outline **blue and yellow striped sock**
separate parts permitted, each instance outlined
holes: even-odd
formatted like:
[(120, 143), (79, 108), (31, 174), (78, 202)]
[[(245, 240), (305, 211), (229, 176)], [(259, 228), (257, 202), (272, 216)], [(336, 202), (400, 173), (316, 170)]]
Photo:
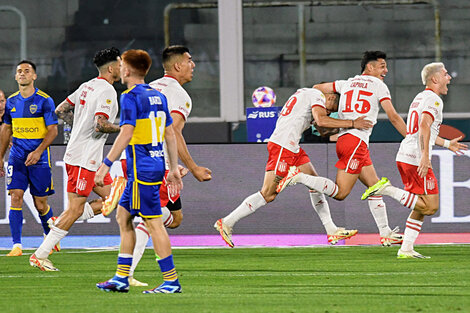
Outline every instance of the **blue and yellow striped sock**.
[(116, 275), (117, 276), (121, 278), (129, 277), (129, 274), (132, 263), (132, 255), (128, 254), (120, 253), (118, 256), (117, 268)]
[(22, 208), (16, 208), (10, 207), (9, 216), (9, 224), (12, 237), (13, 241), (13, 244), (21, 244), (21, 240), (23, 221), (23, 215)]
[(50, 230), (49, 226), (47, 222), (53, 215), (53, 212), (49, 205), (46, 213), (42, 215), (40, 213), (39, 216), (44, 232), (46, 235), (48, 234)]
[(162, 272), (164, 281), (173, 281), (177, 279), (178, 279), (177, 273), (174, 264), (172, 255), (168, 256), (168, 257), (158, 260), (158, 263)]

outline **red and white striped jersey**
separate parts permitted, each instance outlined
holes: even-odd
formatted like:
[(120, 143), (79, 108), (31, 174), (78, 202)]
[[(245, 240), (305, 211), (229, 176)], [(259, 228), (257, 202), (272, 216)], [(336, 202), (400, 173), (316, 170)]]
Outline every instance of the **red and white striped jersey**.
[(396, 161), (418, 166), (421, 158), (421, 150), (419, 144), (419, 126), (423, 114), (428, 114), (432, 117), (433, 121), (430, 128), (429, 157), (431, 157), (431, 152), (434, 144), (439, 133), (440, 126), (443, 119), (443, 101), (439, 96), (430, 89), (426, 89), (418, 94), (411, 103), (408, 114), (407, 121), (407, 135), (402, 141), (396, 157)]
[(312, 110), (314, 106), (319, 106), (326, 108), (325, 104), (326, 100), (324, 94), (319, 90), (311, 88), (301, 88), (287, 100), (281, 111), (274, 130), (269, 140), (270, 141), (283, 147), (294, 153), (298, 153), (300, 148), (299, 143), (300, 140), (304, 131), (311, 126), (313, 119)]
[[(338, 108), (339, 119), (343, 119), (354, 120), (362, 116), (364, 116), (375, 125), (377, 121), (377, 117), (379, 112), (379, 103), (385, 100), (391, 100), (389, 89), (383, 81), (373, 76), (367, 75), (357, 75), (347, 80), (338, 80), (333, 83), (333, 88), (335, 92), (340, 93), (340, 100)], [(372, 132), (372, 128), (363, 130), (355, 129), (340, 129), (339, 136), (349, 133), (361, 139), (368, 145), (370, 135)]]

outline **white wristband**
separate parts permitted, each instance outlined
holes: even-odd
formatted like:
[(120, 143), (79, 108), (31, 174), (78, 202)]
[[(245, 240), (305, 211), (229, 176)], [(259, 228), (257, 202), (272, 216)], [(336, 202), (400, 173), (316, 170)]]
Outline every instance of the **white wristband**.
[(444, 141), (443, 147), (447, 148), (447, 150), (450, 146), (450, 141), (446, 139)]

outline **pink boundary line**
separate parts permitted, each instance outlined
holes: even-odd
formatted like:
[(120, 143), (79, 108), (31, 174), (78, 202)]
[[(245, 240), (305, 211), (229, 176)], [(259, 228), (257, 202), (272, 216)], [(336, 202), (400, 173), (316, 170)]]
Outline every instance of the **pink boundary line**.
[[(233, 235), (233, 241), (236, 246), (264, 246), (268, 247), (299, 246), (328, 245), (326, 235), (322, 234), (247, 234), (243, 235)], [(170, 235), (171, 244), (176, 247), (195, 246), (227, 246), (219, 235)], [(416, 244), (422, 244), (451, 243), (470, 243), (470, 233), (422, 233), (418, 238)], [(380, 238), (378, 234), (359, 234), (345, 241), (346, 240), (339, 241), (336, 245), (369, 245), (380, 244)]]

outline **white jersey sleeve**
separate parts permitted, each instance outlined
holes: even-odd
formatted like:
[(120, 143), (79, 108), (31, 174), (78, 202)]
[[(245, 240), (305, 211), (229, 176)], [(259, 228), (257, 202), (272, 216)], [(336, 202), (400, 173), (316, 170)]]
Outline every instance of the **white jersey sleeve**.
[(300, 149), (299, 143), (304, 131), (311, 126), (313, 120), (312, 109), (313, 107), (318, 106), (326, 108), (325, 101), (326, 103), (325, 96), (319, 90), (310, 88), (298, 89), (295, 94), (291, 96), (283, 107), (277, 120), (275, 129), (269, 140), (295, 153), (298, 153)]
[(159, 91), (165, 95), (168, 101), (168, 106), (170, 113), (177, 113), (181, 115), (184, 119), (186, 121), (190, 114), (192, 109), (192, 101), (189, 95), (183, 87), (179, 83), (176, 79), (170, 76), (166, 75), (165, 76), (150, 83), (149, 85)]

